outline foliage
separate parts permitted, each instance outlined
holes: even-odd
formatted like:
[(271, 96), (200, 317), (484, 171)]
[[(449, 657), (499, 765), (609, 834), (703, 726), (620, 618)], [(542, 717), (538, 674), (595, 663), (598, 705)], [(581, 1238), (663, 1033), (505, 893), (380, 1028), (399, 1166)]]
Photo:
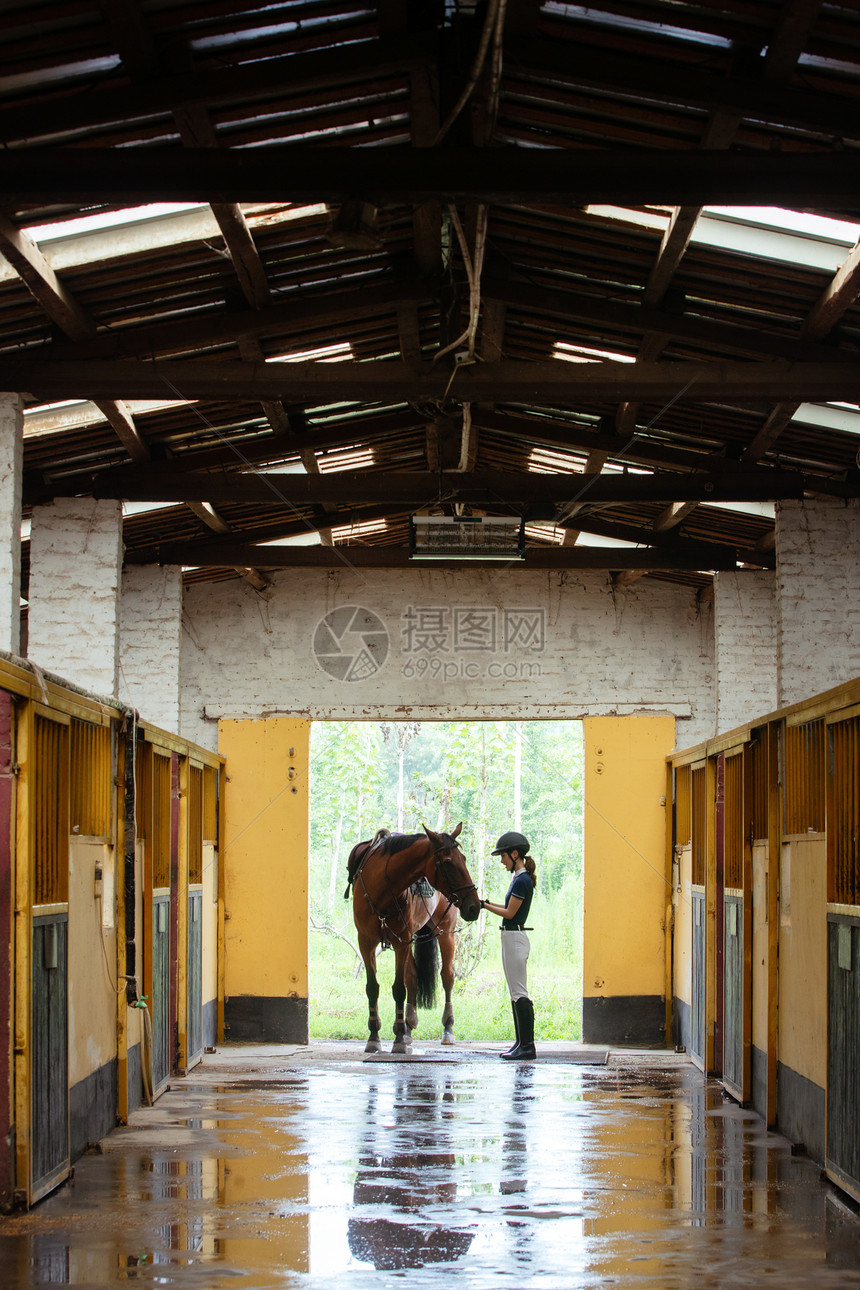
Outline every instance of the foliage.
[[(532, 909), (530, 980), (538, 1016), (537, 1034), (545, 1038), (578, 1038), (581, 989), (582, 865), (582, 737), (579, 723), (551, 722), (409, 723), (391, 726), (368, 723), (316, 723), (313, 728), (311, 766), (310, 892), (311, 1036), (360, 1039), (366, 1035), (366, 1005), (361, 964), (357, 957), (350, 901), (343, 900), (348, 852), (357, 841), (371, 837), (380, 826), (416, 833), (423, 825), (444, 831), (463, 821), (460, 843), (479, 891), (491, 899), (503, 899), (508, 877), (490, 852), (498, 834), (515, 827), (529, 836), (538, 871), (538, 889)], [(459, 1036), (475, 1039), (507, 1039), (511, 1028), (510, 1007), (499, 960), (498, 919), (483, 915), (476, 925), (459, 924), (454, 1006)], [(390, 992), (394, 955), (382, 953), (379, 964), (384, 1031), (394, 1021)], [(438, 1017), (422, 1014), (419, 1035), (441, 1034)], [(522, 796), (521, 818), (516, 818), (515, 804)]]

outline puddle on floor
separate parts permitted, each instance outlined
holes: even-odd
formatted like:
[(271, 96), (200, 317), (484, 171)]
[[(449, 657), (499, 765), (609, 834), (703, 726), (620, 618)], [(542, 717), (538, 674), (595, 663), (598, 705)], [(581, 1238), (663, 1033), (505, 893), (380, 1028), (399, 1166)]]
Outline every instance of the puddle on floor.
[(76, 1164), (74, 1179), (27, 1214), (0, 1219), (0, 1264), (3, 1289), (46, 1285), (219, 1287), (339, 1287), (345, 1275), (352, 1290), (388, 1286), (399, 1273), (413, 1286), (459, 1286), (642, 1287), (665, 1290), (732, 1286), (779, 1290), (860, 1287), (860, 1219), (840, 1193), (821, 1181), (820, 1170), (689, 1066), (655, 1070), (551, 1064), (314, 1062), (264, 1078), (249, 1059), (227, 1079), (203, 1065)]

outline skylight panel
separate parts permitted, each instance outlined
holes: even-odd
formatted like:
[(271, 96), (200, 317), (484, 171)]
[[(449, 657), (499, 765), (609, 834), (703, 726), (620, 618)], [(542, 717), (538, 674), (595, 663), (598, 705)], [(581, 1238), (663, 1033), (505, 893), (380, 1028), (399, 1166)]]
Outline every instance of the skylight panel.
[(64, 81), (116, 70), (121, 64), (120, 55), (108, 55), (100, 57), (88, 59), (46, 69), (42, 68), (0, 76), (0, 94), (32, 87), (53, 88)]
[(653, 34), (716, 48), (731, 48), (731, 41), (714, 33), (696, 30), (621, 14), (604, 12), (594, 7), (564, 3), (559, 0), (547, 0), (542, 12), (588, 22), (592, 24), (612, 28)]
[(45, 224), (27, 226), (22, 230), (40, 244), (58, 239), (109, 228), (115, 228), (192, 210), (208, 209), (205, 203), (157, 203), (115, 211), (100, 212), (70, 220), (53, 222)]
[(387, 522), (383, 520), (374, 520), (355, 523), (351, 525), (331, 527), (332, 542), (340, 543), (373, 535), (379, 535), (387, 532)]
[[(107, 418), (93, 402), (86, 400), (72, 400), (56, 403), (39, 405), (24, 410), (23, 436), (26, 440), (58, 433), (83, 425), (92, 426), (107, 423)], [(191, 406), (198, 400), (170, 399), (155, 400), (124, 400), (125, 405), (131, 415)]]
[(718, 509), (726, 512), (754, 516), (769, 519), (775, 519), (775, 502), (708, 502), (702, 504), (709, 509)]
[(583, 473), (585, 462), (585, 457), (576, 457), (562, 451), (536, 447), (531, 451), (526, 469), (535, 473), (560, 474), (579, 474)]
[(712, 246), (757, 258), (821, 269), (830, 273), (837, 270), (860, 235), (860, 225), (778, 208), (762, 207), (710, 207), (704, 209), (696, 223), (691, 240), (694, 244)]
[(315, 347), (299, 351), (293, 351), (268, 358), (267, 363), (280, 362), (295, 363), (309, 361), (332, 362), (343, 362), (353, 358), (353, 352), (350, 342), (345, 341)]
[(632, 363), (636, 361), (634, 356), (585, 346), (563, 341), (556, 341), (553, 347), (553, 356), (564, 361), (584, 363), (589, 362), (612, 361), (627, 363)]
[(527, 539), (561, 545), (564, 541), (565, 529), (547, 524), (526, 524), (523, 530)]
[(607, 205), (595, 204), (586, 207), (585, 211), (586, 215), (618, 223), (631, 224), (663, 233), (668, 225), (671, 212), (665, 208), (650, 207), (644, 210)]
[(858, 405), (845, 403), (832, 403), (824, 404), (802, 403), (792, 416), (792, 421), (825, 429), (838, 431), (856, 436), (860, 434), (860, 409)]
[(320, 473), (324, 474), (363, 469), (372, 465), (374, 461), (374, 454), (372, 449), (353, 446), (342, 450), (338, 450), (317, 457)]

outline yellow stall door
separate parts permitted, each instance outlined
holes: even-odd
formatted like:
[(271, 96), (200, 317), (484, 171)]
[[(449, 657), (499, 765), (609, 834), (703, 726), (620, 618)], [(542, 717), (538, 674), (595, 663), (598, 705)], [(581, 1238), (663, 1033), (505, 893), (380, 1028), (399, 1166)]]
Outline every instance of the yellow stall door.
[(666, 874), (666, 757), (674, 747), (674, 717), (665, 716), (590, 717), (584, 721), (585, 769), (583, 976), (583, 1041), (594, 1043), (658, 1046), (666, 1044), (666, 928), (671, 876)]
[(224, 922), (224, 1040), (269, 1043), (308, 1043), (308, 923), (309, 721), (291, 718), (219, 722), (219, 751), (226, 759), (225, 818), (223, 858)]

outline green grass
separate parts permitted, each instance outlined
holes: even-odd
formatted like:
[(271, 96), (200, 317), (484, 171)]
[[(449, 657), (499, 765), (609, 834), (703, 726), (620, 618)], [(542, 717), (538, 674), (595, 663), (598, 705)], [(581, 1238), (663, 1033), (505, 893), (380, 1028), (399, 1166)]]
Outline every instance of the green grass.
[[(535, 1006), (537, 1038), (577, 1041), (581, 1035), (581, 998), (582, 992), (580, 934), (562, 935), (556, 925), (564, 911), (548, 911), (541, 928), (531, 934), (532, 949), (529, 962), (529, 987)], [(310, 1036), (314, 1039), (364, 1039), (367, 1035), (367, 1013), (363, 965), (356, 975), (356, 958), (347, 943), (311, 930), (310, 951)], [(453, 999), (456, 1037), (462, 1041), (505, 1041), (513, 1035), (510, 1001), (502, 971), (495, 918), (488, 925), (483, 958), (466, 981), (456, 981)], [(388, 949), (379, 956), (381, 1035), (385, 1041), (392, 1036), (394, 1012), (391, 990), (394, 968), (394, 953)], [(439, 980), (436, 1008), (420, 1012), (416, 1039), (441, 1039), (441, 1018), (444, 996)], [(564, 928), (581, 928), (581, 920), (564, 918)]]

